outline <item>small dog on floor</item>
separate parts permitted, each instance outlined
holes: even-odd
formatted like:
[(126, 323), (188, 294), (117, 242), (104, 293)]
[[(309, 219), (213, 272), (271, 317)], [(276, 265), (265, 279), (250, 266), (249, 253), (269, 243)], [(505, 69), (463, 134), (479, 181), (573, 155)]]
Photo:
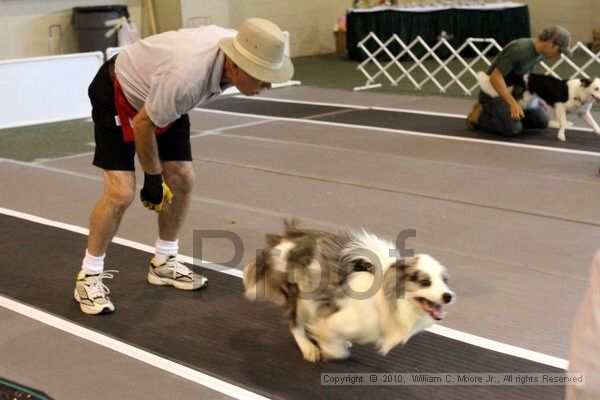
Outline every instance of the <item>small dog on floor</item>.
[(260, 254), (245, 266), (243, 280), (247, 299), (267, 299), (285, 307), (290, 330), (305, 359), (313, 363), (321, 359), (343, 359), (349, 357), (351, 342), (362, 344), (375, 343), (384, 356), (396, 345), (406, 343), (410, 337), (445, 317), (444, 305), (453, 302), (455, 295), (448, 287), (448, 277), (445, 267), (430, 256), (423, 254), (407, 258), (396, 258), (397, 250), (393, 244), (365, 231), (355, 232), (349, 230), (336, 233), (299, 228), (296, 220), (286, 221), (284, 235), (266, 234), (266, 245)]
[[(516, 98), (525, 109), (536, 96), (540, 98), (553, 107), (559, 123), (559, 128), (557, 136), (559, 140), (566, 141), (565, 131), (567, 126), (566, 114), (575, 111), (583, 118), (596, 134), (600, 135), (600, 128), (593, 118), (590, 112), (594, 101), (600, 102), (600, 78), (561, 80), (551, 76), (531, 73), (523, 77), (523, 81), (515, 85), (519, 87), (516, 93), (524, 92), (522, 98)], [(492, 97), (497, 97), (498, 94), (491, 84), (488, 75), (481, 70), (477, 75), (478, 82), (482, 91)], [(518, 88), (510, 87), (509, 91)]]

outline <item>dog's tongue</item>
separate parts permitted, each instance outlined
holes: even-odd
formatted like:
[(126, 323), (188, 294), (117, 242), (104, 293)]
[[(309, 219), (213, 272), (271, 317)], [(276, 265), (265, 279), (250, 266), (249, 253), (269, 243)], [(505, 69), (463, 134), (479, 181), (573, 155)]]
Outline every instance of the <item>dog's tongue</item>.
[(441, 320), (445, 318), (447, 314), (447, 312), (443, 310), (442, 309), (441, 305), (437, 304), (435, 304), (431, 309), (433, 316), (436, 320)]

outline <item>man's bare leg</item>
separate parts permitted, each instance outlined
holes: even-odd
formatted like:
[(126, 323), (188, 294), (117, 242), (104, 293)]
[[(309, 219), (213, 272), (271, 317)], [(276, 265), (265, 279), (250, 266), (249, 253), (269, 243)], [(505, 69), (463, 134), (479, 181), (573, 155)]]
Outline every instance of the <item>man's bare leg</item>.
[(116, 233), (120, 225), (123, 216), (126, 210), (135, 198), (135, 176), (133, 171), (112, 171), (104, 170), (104, 192), (102, 197), (96, 205), (91, 214), (87, 250), (90, 254), (97, 257), (104, 255), (109, 245)]
[(173, 193), (173, 200), (158, 215), (159, 236), (156, 242), (156, 251), (155, 256), (151, 263), (148, 279), (150, 283), (158, 285), (171, 285), (179, 289), (188, 290), (195, 290), (201, 288), (208, 280), (204, 277), (195, 273), (184, 265), (177, 262), (176, 257), (178, 250), (178, 236), (189, 209), (191, 194), (195, 176), (191, 162), (183, 161), (162, 162), (164, 180)]
[(191, 193), (195, 177), (192, 162), (188, 161), (167, 161), (162, 163), (163, 169), (163, 178), (171, 190), (174, 196), (172, 202), (158, 215), (159, 233), (159, 238), (166, 241), (174, 241), (178, 239), (179, 232), (188, 212), (191, 199)]
[(104, 170), (104, 193), (92, 212), (90, 219), (90, 226), (88, 238), (88, 245), (82, 264), (82, 270), (78, 275), (74, 292), (74, 297), (80, 304), (81, 310), (87, 314), (99, 314), (114, 311), (115, 307), (108, 296), (109, 291), (102, 280), (106, 278), (112, 278), (111, 271), (104, 272), (104, 254), (117, 231), (125, 211), (134, 199), (135, 195), (135, 177), (133, 171), (112, 171)]

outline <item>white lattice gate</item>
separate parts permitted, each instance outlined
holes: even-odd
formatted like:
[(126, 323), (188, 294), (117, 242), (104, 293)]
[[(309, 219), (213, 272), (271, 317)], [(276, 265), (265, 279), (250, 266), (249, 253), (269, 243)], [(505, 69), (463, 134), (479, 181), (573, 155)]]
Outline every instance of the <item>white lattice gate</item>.
[[(368, 57), (357, 67), (367, 79), (364, 86), (357, 87), (353, 90), (363, 90), (381, 86), (377, 79), (385, 78), (392, 86), (396, 86), (404, 79), (410, 81), (416, 90), (420, 90), (430, 80), (442, 94), (450, 87), (454, 85), (458, 86), (465, 95), (470, 95), (477, 89), (476, 76), (478, 70), (485, 69), (491, 65), (491, 58), (487, 55), (493, 50), (501, 51), (502, 47), (493, 39), (469, 38), (462, 45), (455, 49), (444, 36), (434, 46), (430, 46), (419, 36), (407, 44), (395, 34), (383, 43), (372, 31), (358, 45)], [(586, 71), (596, 63), (600, 64), (600, 52), (595, 54), (579, 41), (571, 50), (582, 52), (590, 58), (581, 66), (576, 65), (571, 59), (562, 55), (560, 59), (550, 66), (545, 62), (539, 63), (547, 74), (558, 77), (555, 71), (561, 64), (565, 63), (575, 70), (569, 79), (579, 76), (590, 78)], [(400, 52), (394, 55), (390, 50), (391, 45), (399, 45)], [(446, 51), (450, 53), (449, 57), (443, 59), (435, 52)], [(372, 40), (377, 46), (376, 51), (370, 51), (367, 45)], [(466, 57), (462, 55), (466, 50), (475, 57)], [(411, 63), (404, 63), (399, 60), (409, 57)], [(457, 62), (460, 66), (451, 68), (449, 64)], [(424, 55), (416, 56), (417, 50)], [(378, 61), (384, 57), (386, 61)]]

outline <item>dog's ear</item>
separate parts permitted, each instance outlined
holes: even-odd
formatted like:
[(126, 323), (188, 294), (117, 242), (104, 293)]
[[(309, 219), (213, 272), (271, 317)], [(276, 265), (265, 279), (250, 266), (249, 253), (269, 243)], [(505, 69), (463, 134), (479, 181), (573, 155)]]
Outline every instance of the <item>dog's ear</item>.
[(281, 241), (282, 240), (282, 236), (273, 234), (269, 234), (265, 235), (265, 240), (268, 247), (274, 247), (278, 245)]
[(580, 81), (583, 87), (586, 88), (590, 86), (592, 82), (592, 80), (585, 78), (580, 78)]
[(414, 275), (418, 277), (418, 273), (415, 271), (418, 261), (418, 257), (411, 257), (400, 259), (390, 266), (384, 275), (382, 285), (386, 299), (394, 306), (396, 301), (401, 298), (404, 298), (406, 291), (406, 283), (411, 280)]

